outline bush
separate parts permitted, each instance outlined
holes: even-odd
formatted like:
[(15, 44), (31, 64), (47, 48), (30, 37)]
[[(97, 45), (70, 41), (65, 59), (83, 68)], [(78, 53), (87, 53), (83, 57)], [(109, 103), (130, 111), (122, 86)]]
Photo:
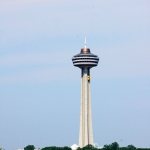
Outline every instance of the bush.
[(66, 146), (62, 147), (50, 146), (52, 147), (47, 147), (40, 149), (43, 150), (71, 150), (71, 148)]
[(34, 150), (35, 149), (34, 145), (29, 145), (25, 147), (24, 150)]

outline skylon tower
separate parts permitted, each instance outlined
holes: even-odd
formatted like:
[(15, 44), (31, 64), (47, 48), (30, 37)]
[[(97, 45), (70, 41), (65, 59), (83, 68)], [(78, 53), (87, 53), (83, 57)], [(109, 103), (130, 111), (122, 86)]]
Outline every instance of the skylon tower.
[(93, 138), (92, 121), (92, 115), (91, 104), (90, 87), (90, 69), (93, 67), (97, 66), (99, 61), (99, 57), (98, 56), (91, 53), (89, 48), (86, 47), (86, 37), (85, 39), (85, 47), (81, 49), (81, 52), (73, 57), (72, 59), (74, 66), (79, 67), (81, 70), (81, 96), (80, 113), (80, 123), (79, 140), (79, 147), (83, 147), (89, 144), (93, 145)]

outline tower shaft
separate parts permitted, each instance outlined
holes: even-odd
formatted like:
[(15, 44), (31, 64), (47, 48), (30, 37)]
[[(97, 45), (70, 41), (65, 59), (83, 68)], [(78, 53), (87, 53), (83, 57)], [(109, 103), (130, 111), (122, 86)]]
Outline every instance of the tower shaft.
[(79, 147), (81, 147), (81, 148), (89, 144), (93, 145), (94, 144), (93, 139), (92, 122), (92, 116), (91, 103), (90, 86), (90, 69), (97, 66), (99, 61), (99, 57), (98, 56), (91, 53), (89, 48), (86, 47), (86, 38), (85, 41), (85, 47), (80, 50), (82, 51), (78, 54), (73, 56), (72, 60), (74, 65), (75, 66), (80, 68), (81, 70), (81, 96), (80, 113), (80, 123), (79, 140)]
[(90, 87), (90, 68), (86, 67), (82, 67), (84, 68), (81, 68), (81, 97), (80, 114), (80, 123), (79, 140), (79, 147), (83, 147), (89, 144), (93, 145), (93, 139), (92, 122), (91, 105)]

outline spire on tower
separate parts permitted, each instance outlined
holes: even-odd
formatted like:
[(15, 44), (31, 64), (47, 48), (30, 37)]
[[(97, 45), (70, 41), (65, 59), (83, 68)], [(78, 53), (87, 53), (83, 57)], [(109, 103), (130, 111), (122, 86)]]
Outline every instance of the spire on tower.
[(85, 37), (85, 49), (86, 47), (86, 35)]

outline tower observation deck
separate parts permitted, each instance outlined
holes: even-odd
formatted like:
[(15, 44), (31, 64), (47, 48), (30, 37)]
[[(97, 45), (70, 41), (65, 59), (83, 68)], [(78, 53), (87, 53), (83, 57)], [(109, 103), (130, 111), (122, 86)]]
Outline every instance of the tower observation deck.
[(81, 70), (81, 95), (80, 112), (80, 123), (79, 140), (79, 147), (81, 147), (81, 148), (89, 144), (93, 145), (93, 138), (92, 121), (92, 115), (91, 104), (90, 87), (90, 69), (93, 67), (97, 66), (99, 61), (99, 57), (98, 56), (91, 53), (89, 48), (86, 48), (86, 41), (85, 43), (85, 47), (80, 50), (82, 51), (78, 54), (74, 56), (73, 55), (72, 62), (73, 60), (73, 65), (80, 68)]

